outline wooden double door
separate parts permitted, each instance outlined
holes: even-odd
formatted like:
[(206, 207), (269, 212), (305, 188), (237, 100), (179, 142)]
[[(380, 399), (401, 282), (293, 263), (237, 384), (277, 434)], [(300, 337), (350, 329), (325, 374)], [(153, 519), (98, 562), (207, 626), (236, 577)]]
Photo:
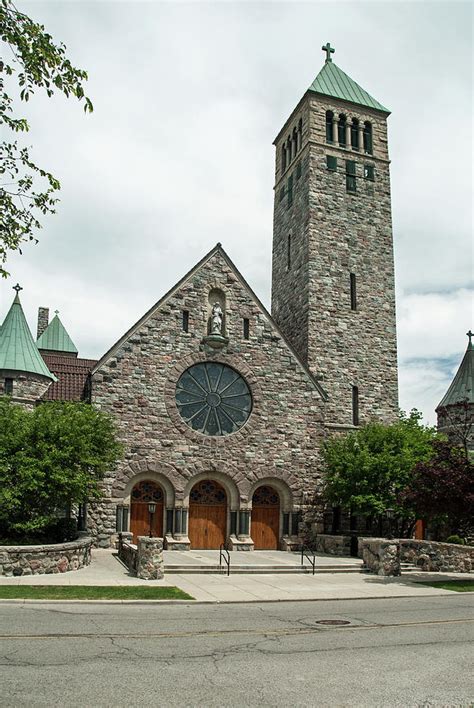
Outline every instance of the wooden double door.
[[(133, 534), (133, 542), (136, 543), (138, 536), (146, 536), (150, 535), (150, 520), (152, 537), (163, 537), (164, 494), (160, 486), (151, 480), (143, 480), (134, 487), (131, 494), (130, 515), (130, 530)], [(155, 512), (150, 518), (149, 509), (149, 503), (155, 503)]]
[(280, 501), (278, 493), (274, 488), (268, 485), (263, 485), (256, 490), (252, 499), (251, 528), (250, 530), (255, 550), (279, 550), (280, 511)]
[(188, 533), (191, 549), (218, 549), (226, 540), (227, 516), (227, 497), (224, 488), (213, 480), (203, 480), (195, 485), (190, 494)]

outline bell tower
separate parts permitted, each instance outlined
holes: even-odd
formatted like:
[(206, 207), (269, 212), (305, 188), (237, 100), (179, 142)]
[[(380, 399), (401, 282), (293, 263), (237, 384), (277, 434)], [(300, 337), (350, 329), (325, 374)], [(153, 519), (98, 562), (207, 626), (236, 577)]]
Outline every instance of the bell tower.
[(398, 397), (394, 272), (387, 123), (389, 111), (342, 71), (332, 60), (334, 50), (329, 43), (322, 48), (326, 55), (325, 64), (284, 125), (274, 141), (276, 147), (272, 279), (272, 314), (286, 337), (328, 393), (326, 423), (342, 430), (366, 423), (372, 419), (389, 422), (398, 415)]

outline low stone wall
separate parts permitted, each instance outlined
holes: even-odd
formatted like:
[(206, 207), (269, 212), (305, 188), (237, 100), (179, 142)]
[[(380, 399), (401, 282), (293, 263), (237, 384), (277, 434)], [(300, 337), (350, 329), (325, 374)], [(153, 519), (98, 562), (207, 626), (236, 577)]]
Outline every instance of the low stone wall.
[(17, 576), (62, 573), (77, 570), (91, 563), (91, 553), (92, 539), (87, 537), (70, 542), (59, 544), (23, 546), (0, 546), (0, 574), (8, 577)]
[(421, 571), (434, 572), (471, 572), (474, 568), (474, 546), (468, 546), (430, 541), (409, 539), (400, 539), (400, 553), (401, 561), (416, 565)]
[(313, 547), (316, 552), (337, 556), (350, 556), (351, 552), (351, 536), (341, 536), (326, 534), (317, 534), (314, 538)]
[(370, 538), (359, 538), (359, 548), (362, 552), (362, 556), (364, 563), (364, 569), (381, 576), (397, 576), (401, 575), (400, 555), (400, 546), (398, 540)]

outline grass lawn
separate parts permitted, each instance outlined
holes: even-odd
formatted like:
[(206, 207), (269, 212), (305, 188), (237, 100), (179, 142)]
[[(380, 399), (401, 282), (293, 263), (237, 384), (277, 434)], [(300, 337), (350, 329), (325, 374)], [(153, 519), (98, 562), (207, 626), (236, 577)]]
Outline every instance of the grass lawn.
[(193, 600), (194, 598), (176, 587), (108, 586), (35, 586), (31, 585), (17, 586), (9, 586), (1, 585), (0, 590), (0, 599), (32, 599), (55, 600), (139, 600), (146, 599), (163, 600), (168, 599)]
[(465, 592), (474, 591), (474, 580), (465, 580), (462, 579), (458, 580), (453, 580), (433, 582), (423, 582), (418, 584), (426, 586), (455, 591), (460, 592)]

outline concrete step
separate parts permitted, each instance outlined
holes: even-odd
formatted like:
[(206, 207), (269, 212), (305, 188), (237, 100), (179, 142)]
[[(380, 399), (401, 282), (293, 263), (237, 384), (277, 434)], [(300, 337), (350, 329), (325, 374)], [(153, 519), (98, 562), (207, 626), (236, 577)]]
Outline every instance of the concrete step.
[[(303, 574), (312, 573), (312, 568), (309, 564), (304, 566), (298, 565), (277, 565), (273, 566), (269, 565), (231, 565), (230, 570), (231, 574)], [(227, 565), (220, 566), (218, 565), (173, 565), (169, 564), (164, 567), (164, 573), (187, 574), (206, 574), (227, 573)], [(361, 572), (361, 565), (350, 565), (316, 566), (315, 572), (319, 573), (323, 572), (336, 573), (344, 572), (347, 573)]]

